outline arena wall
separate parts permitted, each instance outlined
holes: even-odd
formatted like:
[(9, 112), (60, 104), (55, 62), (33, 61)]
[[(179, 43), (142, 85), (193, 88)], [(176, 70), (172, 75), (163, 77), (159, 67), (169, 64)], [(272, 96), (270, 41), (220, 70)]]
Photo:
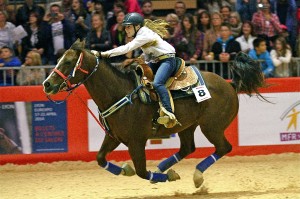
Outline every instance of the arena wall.
[[(97, 151), (100, 147), (104, 134), (91, 115), (87, 110), (87, 105), (95, 113), (97, 112), (96, 107), (84, 87), (80, 87), (68, 97), (62, 108), (56, 111), (56, 105), (49, 102), (48, 98), (44, 94), (41, 86), (18, 86), (13, 87), (0, 87), (0, 104), (3, 108), (8, 103), (12, 103), (16, 105), (16, 118), (22, 144), (22, 150), (23, 154), (10, 154), (0, 155), (0, 165), (8, 163), (22, 164), (42, 162), (64, 161), (67, 160), (71, 161), (75, 160), (90, 161), (95, 160)], [(274, 104), (260, 101), (253, 97), (251, 98), (243, 94), (239, 94), (240, 102), (240, 110), (238, 116), (228, 128), (225, 133), (227, 137), (233, 146), (233, 150), (228, 156), (242, 155), (242, 156), (292, 152), (300, 153), (300, 78), (274, 78), (267, 81), (273, 86), (259, 90)], [(158, 160), (169, 156), (176, 152), (180, 146), (177, 135), (173, 135), (169, 138), (148, 140), (146, 147), (147, 160)], [(189, 158), (203, 158), (211, 153), (215, 150), (202, 134), (198, 128), (195, 137), (197, 149)], [(108, 156), (108, 160), (123, 161), (130, 159), (126, 146), (122, 145)], [(41, 128), (47, 124), (56, 129), (51, 136), (56, 135), (49, 140), (42, 136), (47, 136), (45, 130), (43, 134), (36, 133), (35, 130)], [(54, 100), (63, 101), (67, 96), (64, 92), (54, 97)], [(32, 107), (44, 106), (44, 105), (53, 107), (46, 109), (36, 109)], [(48, 114), (55, 119), (53, 125), (46, 117)], [(50, 110), (53, 112), (37, 112), (40, 110)], [(63, 126), (65, 122), (65, 128), (60, 129), (56, 125)], [(43, 124), (38, 118), (46, 119)], [(32, 108), (28, 112), (28, 104)]]

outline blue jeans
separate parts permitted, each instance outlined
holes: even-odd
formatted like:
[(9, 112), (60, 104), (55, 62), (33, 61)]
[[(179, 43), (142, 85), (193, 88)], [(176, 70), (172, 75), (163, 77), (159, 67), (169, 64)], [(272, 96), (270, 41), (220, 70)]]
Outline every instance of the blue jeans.
[(150, 66), (152, 70), (155, 75), (153, 85), (160, 98), (163, 105), (166, 110), (172, 113), (173, 113), (170, 101), (170, 97), (169, 96), (168, 91), (165, 86), (166, 81), (172, 76), (170, 75), (174, 75), (176, 71), (176, 59), (174, 58), (168, 58), (161, 61), (157, 63), (150, 63)]

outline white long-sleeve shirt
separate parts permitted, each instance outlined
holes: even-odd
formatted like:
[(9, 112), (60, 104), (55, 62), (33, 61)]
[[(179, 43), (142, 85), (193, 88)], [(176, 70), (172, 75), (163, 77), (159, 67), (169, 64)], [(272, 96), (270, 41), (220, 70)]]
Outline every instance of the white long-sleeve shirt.
[(249, 51), (249, 50), (254, 48), (253, 45), (253, 41), (258, 37), (255, 37), (251, 35), (250, 34), (247, 41), (244, 36), (244, 35), (239, 36), (241, 37), (236, 38), (236, 42), (237, 40), (240, 44), (241, 48), (241, 50), (245, 52)]
[[(105, 51), (106, 52), (101, 52), (102, 55), (112, 57), (122, 55), (127, 53), (140, 47), (145, 55), (145, 60), (147, 61), (151, 61), (160, 56), (166, 54), (175, 53), (175, 51), (174, 47), (164, 40), (156, 33), (146, 27), (141, 27), (138, 31), (135, 38), (130, 42), (125, 45), (120, 46), (111, 50)], [(150, 42), (154, 42), (155, 40), (155, 44), (148, 47), (141, 47), (144, 45)]]
[(275, 77), (288, 77), (289, 75), (289, 64), (291, 60), (292, 54), (290, 50), (288, 48), (285, 55), (283, 56), (278, 57), (276, 50), (272, 49), (270, 53), (271, 57), (272, 60), (275, 67)]

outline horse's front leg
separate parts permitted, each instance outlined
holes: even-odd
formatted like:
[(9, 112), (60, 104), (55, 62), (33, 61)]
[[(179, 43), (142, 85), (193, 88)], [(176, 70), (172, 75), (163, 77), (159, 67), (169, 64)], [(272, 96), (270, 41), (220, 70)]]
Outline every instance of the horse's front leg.
[(102, 167), (113, 174), (118, 175), (122, 174), (123, 175), (127, 176), (131, 176), (135, 175), (135, 171), (132, 169), (130, 165), (126, 164), (125, 164), (121, 167), (118, 166), (110, 162), (107, 162), (106, 157), (107, 154), (111, 152), (116, 148), (119, 146), (120, 142), (116, 140), (115, 140), (107, 135), (106, 135), (103, 142), (101, 147), (97, 155), (97, 159), (98, 165)]
[(129, 152), (130, 154), (135, 167), (136, 172), (138, 176), (144, 179), (146, 179), (152, 182), (159, 182), (174, 181), (181, 178), (179, 176), (174, 170), (169, 170), (166, 174), (147, 171), (146, 166), (146, 162), (145, 147), (146, 141), (144, 142), (138, 141), (134, 141), (132, 144), (128, 145)]

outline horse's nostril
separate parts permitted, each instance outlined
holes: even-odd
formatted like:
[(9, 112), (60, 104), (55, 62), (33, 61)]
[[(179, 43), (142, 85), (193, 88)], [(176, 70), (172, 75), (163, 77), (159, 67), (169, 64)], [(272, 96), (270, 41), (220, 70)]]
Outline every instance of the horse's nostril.
[(45, 86), (46, 88), (50, 86), (50, 83), (49, 82), (45, 82), (44, 84), (44, 88)]

